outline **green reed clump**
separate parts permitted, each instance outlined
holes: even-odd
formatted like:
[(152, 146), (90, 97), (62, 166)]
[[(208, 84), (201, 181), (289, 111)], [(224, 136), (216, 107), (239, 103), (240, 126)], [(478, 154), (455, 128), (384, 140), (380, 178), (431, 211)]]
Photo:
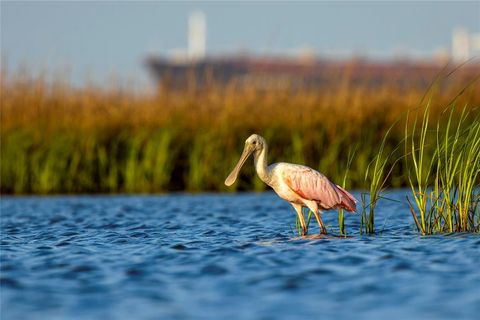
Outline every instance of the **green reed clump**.
[[(456, 100), (445, 109), (444, 116), (448, 114), (448, 119), (438, 118), (434, 127), (430, 125), (430, 110), (431, 106), (430, 101), (422, 108), (423, 112), (415, 114), (413, 128), (405, 128), (405, 148), (409, 151), (406, 161), (408, 169), (410, 186), (414, 200), (414, 204), (407, 198), (413, 218), (418, 229), (423, 235), (450, 232), (479, 232), (479, 208), (480, 140), (480, 117), (477, 109), (471, 109), (464, 106), (458, 113)], [(434, 148), (433, 153), (426, 151), (430, 148)]]
[(172, 158), (175, 154), (175, 149), (172, 143), (172, 133), (168, 130), (153, 132), (141, 132), (131, 135), (126, 132), (120, 132), (113, 137), (109, 136), (104, 136), (100, 133), (90, 134), (80, 134), (73, 132), (64, 132), (48, 137), (39, 137), (27, 131), (17, 131), (13, 134), (7, 134), (2, 140), (2, 159), (1, 163), (2, 179), (2, 192), (29, 193), (45, 194), (50, 193), (105, 192), (148, 192), (162, 190), (166, 190), (171, 178), (173, 166)]

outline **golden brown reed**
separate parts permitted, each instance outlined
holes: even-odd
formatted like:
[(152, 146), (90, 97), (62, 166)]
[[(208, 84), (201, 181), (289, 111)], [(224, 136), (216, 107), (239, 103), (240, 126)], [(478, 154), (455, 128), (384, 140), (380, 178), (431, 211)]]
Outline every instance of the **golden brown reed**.
[[(75, 88), (60, 79), (48, 84), (44, 75), (34, 76), (17, 73), (8, 76), (2, 71), (1, 82), (1, 129), (2, 141), (1, 192), (6, 193), (136, 192), (155, 192), (173, 190), (224, 190), (223, 179), (235, 161), (247, 136), (254, 132), (264, 135), (271, 147), (271, 162), (278, 161), (300, 162), (321, 170), (334, 180), (341, 182), (349, 150), (357, 146), (356, 158), (352, 161), (347, 187), (363, 187), (365, 171), (385, 133), (394, 121), (404, 119), (407, 111), (418, 106), (428, 88), (418, 85), (400, 85), (394, 81), (380, 83), (376, 86), (357, 84), (348, 73), (339, 76), (337, 80), (323, 87), (275, 90), (263, 90), (235, 83), (222, 84), (211, 81), (201, 88), (194, 83), (179, 90), (164, 88), (155, 95), (135, 93), (127, 88), (87, 86), (81, 89)], [(460, 70), (446, 80), (437, 84), (429, 91), (435, 95), (430, 107), (432, 117), (439, 117), (451, 98), (457, 96), (469, 80)], [(480, 106), (480, 89), (473, 85), (460, 98), (459, 105)], [(254, 176), (253, 169), (245, 172), (239, 189), (254, 188), (261, 191), (264, 187)], [(403, 140), (403, 127), (393, 128), (385, 148), (390, 151)], [(400, 164), (391, 175), (390, 185), (399, 187), (408, 185)]]

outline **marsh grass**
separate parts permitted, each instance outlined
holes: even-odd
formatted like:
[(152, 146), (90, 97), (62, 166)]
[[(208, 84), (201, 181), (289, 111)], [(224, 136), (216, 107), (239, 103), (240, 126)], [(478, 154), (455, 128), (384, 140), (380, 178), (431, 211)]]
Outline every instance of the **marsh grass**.
[[(126, 86), (97, 87), (92, 85), (79, 89), (70, 85), (67, 80), (57, 79), (49, 83), (44, 75), (31, 75), (26, 72), (8, 73), (2, 69), (0, 81), (2, 101), (0, 108), (1, 116), (1, 131), (0, 192), (19, 194), (158, 192), (178, 190), (205, 191), (265, 190), (265, 185), (255, 177), (253, 166), (243, 171), (239, 183), (229, 190), (224, 186), (223, 180), (237, 160), (244, 140), (253, 132), (263, 135), (269, 143), (269, 162), (287, 161), (304, 164), (319, 170), (335, 182), (341, 182), (345, 174), (345, 163), (350, 145), (359, 146), (350, 166), (348, 178), (350, 188), (367, 188), (364, 174), (372, 158), (376, 155), (378, 143), (394, 121), (424, 96), (424, 87), (390, 82), (378, 83), (374, 87), (363, 85), (348, 72), (338, 74), (335, 81), (322, 88), (296, 88), (267, 91), (248, 86), (237, 87), (235, 83), (217, 84), (214, 80), (202, 90), (165, 91), (161, 94), (144, 94), (132, 91)], [(467, 78), (459, 72), (458, 77), (445, 84), (432, 102), (431, 115), (439, 115)], [(397, 187), (410, 185), (404, 168), (398, 165), (390, 176), (389, 186)], [(480, 105), (480, 91), (470, 88), (458, 100), (459, 104), (471, 106)], [(386, 150), (403, 141), (404, 131), (394, 128), (385, 144)], [(451, 120), (456, 122), (459, 115), (456, 111)], [(396, 159), (389, 159), (388, 168)], [(466, 194), (459, 194), (467, 202)], [(463, 177), (462, 183), (469, 184)]]
[[(431, 114), (434, 91), (442, 87), (441, 73), (432, 84), (420, 102), (420, 107), (407, 112), (403, 141), (405, 148), (403, 155), (397, 155), (398, 145), (391, 151), (385, 152), (386, 140), (391, 132), (393, 126), (387, 130), (377, 153), (365, 172), (365, 184), (369, 186), (368, 193), (361, 193), (362, 211), (360, 225), (360, 233), (375, 234), (375, 209), (378, 201), (382, 199), (395, 201), (384, 196), (384, 188), (396, 165), (401, 159), (405, 159), (405, 169), (414, 201), (414, 205), (407, 195), (407, 202), (418, 230), (424, 235), (448, 232), (476, 232), (480, 231), (479, 218), (480, 189), (479, 185), (480, 163), (480, 118), (477, 107), (469, 107), (466, 102), (461, 109), (457, 107), (462, 96), (470, 86), (474, 88), (480, 78), (476, 78), (449, 102), (447, 107), (433, 115)], [(435, 127), (431, 126), (431, 118), (436, 118)], [(448, 73), (443, 79), (447, 78), (453, 74)]]
[[(409, 180), (413, 198), (413, 202), (407, 197), (408, 204), (418, 230), (424, 235), (429, 235), (439, 233), (464, 232), (479, 232), (479, 200), (480, 146), (480, 118), (477, 109), (471, 109), (464, 106), (459, 113), (456, 99), (445, 110), (443, 117), (448, 116), (446, 120), (439, 116), (432, 129), (430, 117), (430, 99), (423, 108), (415, 113), (414, 124), (411, 130), (405, 127), (405, 149), (409, 151), (406, 163), (409, 170)], [(431, 156), (427, 156), (426, 150), (432, 143), (436, 149)]]

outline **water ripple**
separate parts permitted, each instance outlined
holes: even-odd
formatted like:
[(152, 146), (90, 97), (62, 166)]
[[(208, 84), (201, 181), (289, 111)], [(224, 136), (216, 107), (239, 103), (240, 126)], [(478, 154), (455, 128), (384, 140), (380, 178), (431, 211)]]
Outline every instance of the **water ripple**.
[[(347, 238), (316, 236), (297, 239), (292, 233), (295, 216), (291, 207), (271, 193), (259, 194), (225, 195), (210, 194), (198, 195), (87, 197), (1, 198), (0, 247), (1, 251), (0, 280), (2, 319), (65, 319), (78, 318), (101, 319), (129, 319), (132, 314), (138, 319), (180, 319), (191, 318), (214, 319), (268, 319), (325, 318), (346, 319), (400, 318), (473, 319), (479, 314), (480, 237), (464, 233), (422, 238), (415, 232), (408, 208), (395, 203), (379, 204), (376, 220), (382, 231), (373, 237), (358, 234), (359, 215), (346, 216)], [(326, 226), (337, 226), (336, 213), (328, 212), (323, 215)], [(389, 193), (392, 198), (404, 199), (403, 191)], [(318, 228), (312, 220), (312, 232), (318, 232)]]

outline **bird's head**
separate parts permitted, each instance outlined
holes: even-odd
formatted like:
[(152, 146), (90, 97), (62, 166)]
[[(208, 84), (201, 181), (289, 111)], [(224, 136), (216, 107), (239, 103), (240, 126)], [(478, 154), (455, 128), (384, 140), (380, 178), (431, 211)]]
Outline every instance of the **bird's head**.
[(257, 154), (266, 147), (266, 142), (264, 138), (256, 134), (252, 134), (245, 142), (244, 149), (240, 158), (237, 164), (225, 181), (225, 185), (230, 186), (235, 182), (238, 176), (240, 170), (243, 165), (247, 159), (252, 153)]
[(244, 151), (246, 148), (250, 148), (251, 152), (252, 153), (258, 151), (260, 151), (265, 147), (266, 143), (265, 139), (261, 136), (257, 134), (252, 134), (245, 142), (245, 147)]

